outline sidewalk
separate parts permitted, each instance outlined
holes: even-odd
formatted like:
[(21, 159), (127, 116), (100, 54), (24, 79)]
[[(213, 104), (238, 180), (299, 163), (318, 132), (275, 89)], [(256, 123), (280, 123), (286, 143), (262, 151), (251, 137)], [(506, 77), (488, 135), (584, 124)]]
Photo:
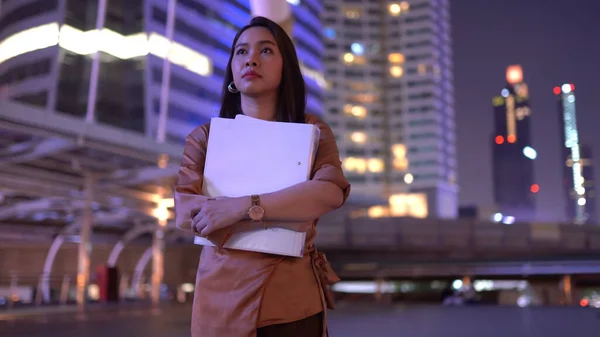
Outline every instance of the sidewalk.
[[(68, 305), (49, 305), (34, 307), (36, 306), (0, 310), (0, 321), (6, 321), (22, 319), (34, 316), (42, 316), (66, 314), (75, 314), (80, 313), (77, 304), (70, 304)], [(117, 311), (137, 309), (148, 310), (155, 309), (149, 302), (123, 302), (121, 303), (112, 303), (108, 304), (100, 303), (94, 303), (86, 304), (83, 313), (95, 313), (105, 311)], [(159, 308), (168, 306), (170, 304), (165, 302), (160, 304)]]

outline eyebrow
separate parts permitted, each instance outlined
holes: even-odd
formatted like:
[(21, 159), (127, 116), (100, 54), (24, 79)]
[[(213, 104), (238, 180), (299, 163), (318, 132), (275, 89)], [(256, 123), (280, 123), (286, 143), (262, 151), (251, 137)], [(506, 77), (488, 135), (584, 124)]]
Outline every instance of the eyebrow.
[[(269, 40), (262, 40), (257, 42), (259, 43), (257, 44), (261, 45), (268, 44), (272, 45), (276, 45), (273, 41)], [(249, 46), (249, 43), (240, 43), (236, 45), (235, 48), (236, 50), (238, 47), (245, 46)]]

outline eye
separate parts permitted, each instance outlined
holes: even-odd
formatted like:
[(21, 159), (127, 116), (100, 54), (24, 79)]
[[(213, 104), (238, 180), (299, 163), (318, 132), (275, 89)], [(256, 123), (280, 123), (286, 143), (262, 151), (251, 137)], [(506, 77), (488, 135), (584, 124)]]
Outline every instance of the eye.
[(246, 52), (246, 50), (244, 49), (239, 49), (236, 51), (236, 55), (244, 55)]
[(260, 52), (263, 53), (271, 53), (273, 52), (271, 48), (265, 48)]

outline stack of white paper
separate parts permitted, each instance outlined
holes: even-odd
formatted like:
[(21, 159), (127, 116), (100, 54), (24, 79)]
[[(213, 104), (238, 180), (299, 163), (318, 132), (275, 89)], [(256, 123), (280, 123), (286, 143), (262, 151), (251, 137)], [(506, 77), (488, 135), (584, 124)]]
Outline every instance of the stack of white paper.
[[(208, 142), (204, 173), (203, 194), (212, 197), (224, 196), (235, 197), (274, 192), (308, 180), (312, 170), (317, 150), (319, 138), (319, 128), (312, 124), (269, 122), (238, 114), (237, 119), (212, 118)], [(306, 234), (280, 228), (271, 228), (234, 234), (225, 244), (225, 248), (302, 257)], [(215, 246), (211, 241), (201, 237), (195, 237), (195, 244)]]

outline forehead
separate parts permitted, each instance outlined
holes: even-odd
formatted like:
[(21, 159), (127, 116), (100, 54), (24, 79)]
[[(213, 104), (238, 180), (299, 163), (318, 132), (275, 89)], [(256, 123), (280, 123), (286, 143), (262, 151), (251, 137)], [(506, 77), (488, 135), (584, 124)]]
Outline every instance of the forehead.
[(236, 43), (239, 44), (243, 43), (250, 44), (255, 44), (262, 41), (269, 41), (275, 43), (274, 37), (268, 29), (264, 27), (251, 27), (243, 32)]

